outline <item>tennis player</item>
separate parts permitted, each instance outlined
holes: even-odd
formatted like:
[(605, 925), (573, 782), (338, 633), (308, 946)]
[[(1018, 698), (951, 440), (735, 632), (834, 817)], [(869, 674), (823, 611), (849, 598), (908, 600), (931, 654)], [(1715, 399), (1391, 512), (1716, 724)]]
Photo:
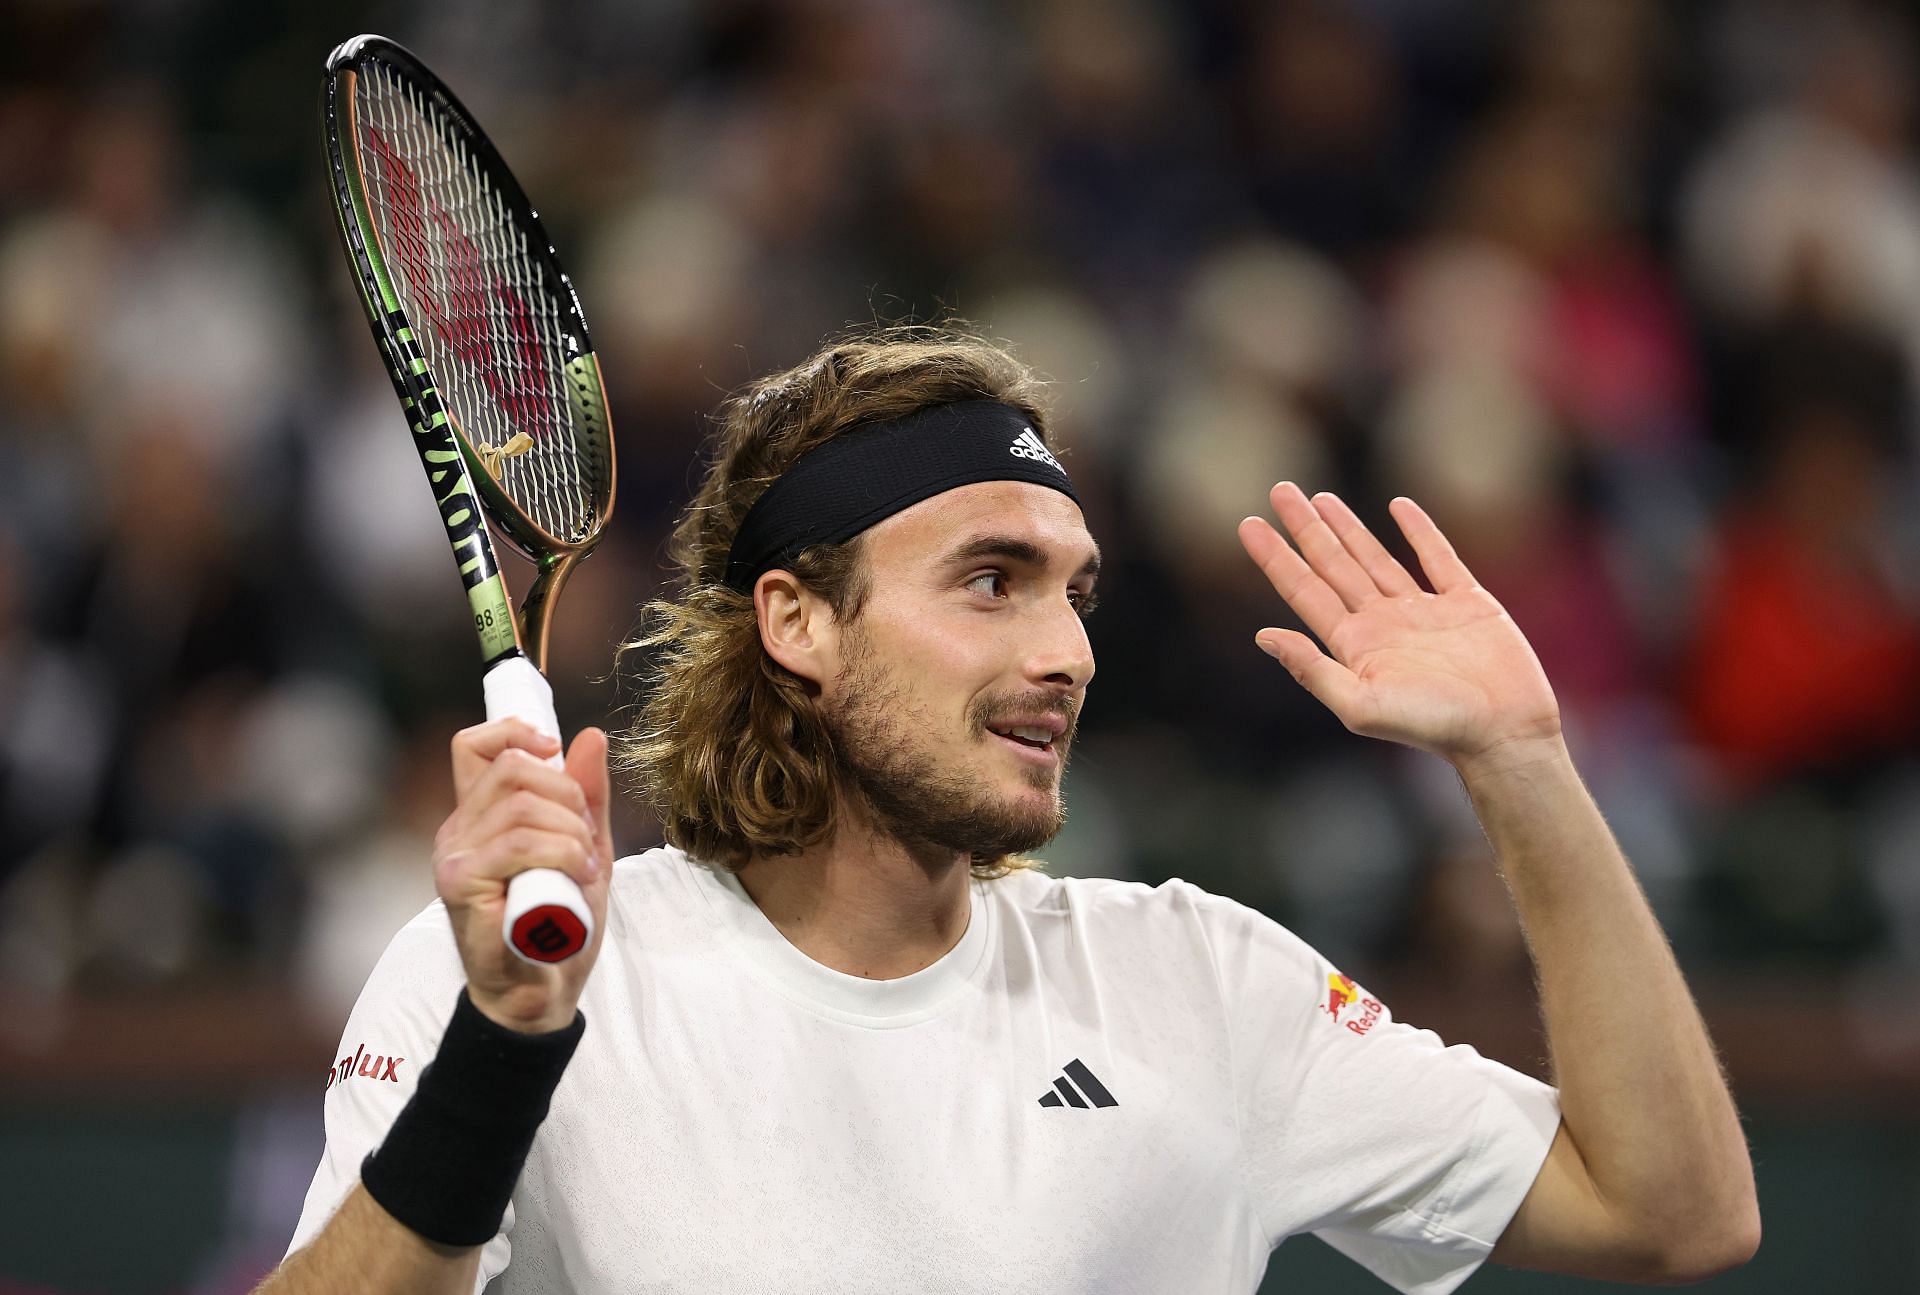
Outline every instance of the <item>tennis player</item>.
[[(1557, 1088), (1399, 1022), (1367, 990), (1264, 915), (1175, 879), (1159, 886), (1048, 877), (1025, 858), (1063, 825), (1061, 778), (1095, 666), (1084, 623), (1101, 561), (1029, 374), (1001, 350), (965, 337), (923, 332), (839, 343), (727, 403), (711, 468), (674, 536), (683, 578), (673, 601), (651, 607), (652, 692), (625, 754), (662, 816), (667, 846), (612, 863), (607, 738), (586, 729), (556, 769), (541, 762), (558, 747), (513, 720), (466, 729), (452, 742), (457, 804), (435, 844), (438, 902), (397, 934), (352, 1013), (324, 1096), (327, 1144), (287, 1259), (262, 1290), (284, 1292), (875, 1292), (1253, 1292), (1283, 1238), (1312, 1231), (1402, 1292), (1449, 1292), (1485, 1261), (1621, 1281), (1694, 1280), (1745, 1262), (1759, 1242), (1755, 1188), (1738, 1118), (1701, 1019), (1635, 879), (1568, 760), (1553, 694), (1526, 641), (1414, 503), (1393, 501), (1431, 594), (1333, 497), (1274, 487), (1278, 529), (1249, 517), (1241, 541), (1315, 637), (1267, 628), (1256, 641), (1355, 732), (1429, 750), (1458, 769), (1517, 903), (1537, 968)], [(511, 957), (499, 936), (507, 879), (534, 866), (564, 869), (585, 888), (600, 934), (571, 962), (538, 968)]]

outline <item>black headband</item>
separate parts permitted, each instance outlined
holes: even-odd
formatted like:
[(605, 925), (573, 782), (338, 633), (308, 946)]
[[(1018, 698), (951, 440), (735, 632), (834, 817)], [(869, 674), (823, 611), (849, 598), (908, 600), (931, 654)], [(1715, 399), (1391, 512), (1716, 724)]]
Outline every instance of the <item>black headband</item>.
[(896, 419), (858, 426), (806, 452), (754, 502), (731, 545), (725, 580), (728, 586), (744, 594), (763, 571), (782, 566), (811, 544), (844, 542), (884, 519), (934, 495), (972, 483), (999, 480), (1025, 481), (1055, 489), (1080, 502), (1065, 472), (1022, 412), (1008, 405), (988, 400), (972, 400), (930, 407)]

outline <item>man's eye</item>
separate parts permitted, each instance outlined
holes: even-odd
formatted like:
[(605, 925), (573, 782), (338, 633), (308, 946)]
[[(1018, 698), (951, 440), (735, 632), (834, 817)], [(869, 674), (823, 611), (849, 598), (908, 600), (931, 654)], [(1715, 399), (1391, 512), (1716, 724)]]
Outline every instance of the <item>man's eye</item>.
[(1092, 614), (1098, 605), (1098, 595), (1092, 592), (1082, 593), (1070, 592), (1069, 599), (1079, 615), (1084, 618)]
[[(1002, 572), (986, 572), (971, 579), (966, 586), (971, 589), (978, 589), (985, 582), (998, 582), (1003, 585), (1006, 578)], [(1000, 589), (996, 587), (990, 587), (979, 590), (991, 598), (1000, 596)]]

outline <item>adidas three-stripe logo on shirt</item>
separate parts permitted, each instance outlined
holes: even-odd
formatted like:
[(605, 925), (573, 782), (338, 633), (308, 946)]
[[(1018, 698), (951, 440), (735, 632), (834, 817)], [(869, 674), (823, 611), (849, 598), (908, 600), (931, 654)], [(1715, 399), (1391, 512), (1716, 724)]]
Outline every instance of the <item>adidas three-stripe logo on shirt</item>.
[(1043, 1107), (1068, 1107), (1081, 1108), (1118, 1106), (1117, 1100), (1081, 1060), (1076, 1058), (1063, 1067), (1063, 1075), (1055, 1079), (1053, 1089), (1038, 1099), (1038, 1104)]

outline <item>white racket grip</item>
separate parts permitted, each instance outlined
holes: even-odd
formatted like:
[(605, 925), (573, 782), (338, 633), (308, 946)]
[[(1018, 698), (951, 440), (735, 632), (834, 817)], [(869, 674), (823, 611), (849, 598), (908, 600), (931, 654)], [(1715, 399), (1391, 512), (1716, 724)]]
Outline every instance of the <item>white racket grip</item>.
[[(514, 876), (509, 883), (502, 933), (507, 946), (524, 961), (537, 965), (565, 961), (591, 942), (594, 927), (592, 913), (578, 885), (564, 873), (551, 869), (532, 869)], [(485, 673), (483, 684), (488, 720), (516, 717), (557, 739), (561, 738), (550, 685), (544, 676), (525, 657), (515, 656), (499, 662)], [(547, 763), (564, 768), (563, 756), (557, 753)]]

